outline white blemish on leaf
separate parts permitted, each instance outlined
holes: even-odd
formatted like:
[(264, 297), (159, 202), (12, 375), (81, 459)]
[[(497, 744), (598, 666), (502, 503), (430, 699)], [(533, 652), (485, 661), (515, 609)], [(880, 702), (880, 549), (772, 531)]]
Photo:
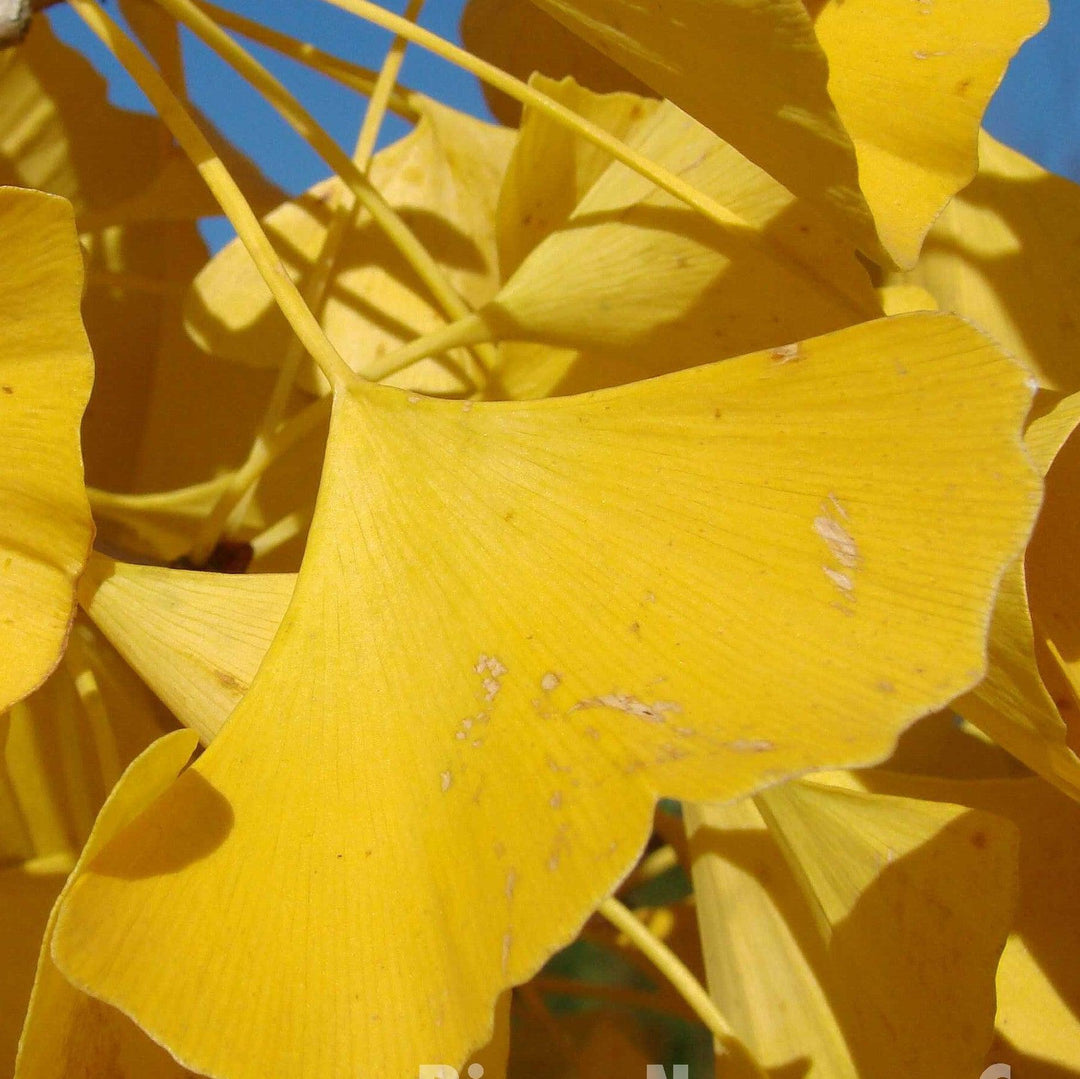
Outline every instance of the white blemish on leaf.
[(832, 493), (828, 493), (828, 499), (833, 508), (843, 520), (848, 520), (848, 514), (845, 508), (836, 495)]
[(546, 692), (550, 692), (557, 688), (561, 680), (558, 674), (551, 672), (546, 672), (543, 676), (540, 682), (541, 689)]
[(779, 364), (786, 364), (800, 359), (800, 347), (798, 343), (787, 344), (773, 349), (771, 355), (774, 361)]
[(647, 591), (644, 595), (643, 602), (652, 604), (656, 602), (656, 597), (655, 593), (651, 591)]
[(677, 702), (668, 700), (659, 700), (648, 704), (628, 694), (620, 693), (611, 693), (581, 701), (574, 705), (571, 711), (589, 708), (604, 707), (624, 712), (652, 723), (664, 723), (667, 718), (666, 712), (679, 713), (683, 710)]
[(471, 412), (474, 405), (474, 402), (470, 400), (466, 400), (462, 402), (461, 412), (466, 413)]
[(477, 721), (483, 722), (487, 719), (483, 712), (474, 717), (467, 717), (461, 720), (460, 727), (455, 733), (455, 739), (464, 741), (468, 736), (468, 733)]
[(827, 566), (823, 566), (823, 571), (828, 578), (840, 589), (845, 592), (850, 592), (854, 590), (854, 583), (850, 576), (842, 572)]
[(568, 826), (565, 824), (561, 824), (553, 841), (547, 861), (546, 865), (548, 872), (553, 872), (558, 869), (561, 861), (562, 854), (566, 848), (568, 843), (567, 836)]
[(762, 739), (739, 739), (726, 743), (726, 747), (736, 752), (747, 753), (769, 752), (775, 749), (775, 745), (770, 741)]
[(493, 701), (501, 688), (500, 678), (507, 673), (507, 668), (496, 656), (481, 654), (474, 666), (475, 673), (482, 676), (482, 685), (487, 701)]
[(493, 677), (498, 678), (507, 673), (507, 669), (497, 657), (481, 654), (474, 668), (475, 672), (480, 675), (487, 673)]
[(507, 930), (504, 934), (502, 940), (501, 965), (504, 976), (508, 972), (509, 962), (513, 940), (513, 934), (512, 930)]
[(410, 394), (407, 399), (408, 403), (412, 404), (419, 403), (422, 399), (421, 395), (414, 394)]
[(505, 883), (505, 896), (508, 901), (512, 900), (517, 880), (517, 874), (516, 869), (510, 868), (507, 873)]
[(452, 774), (450, 770), (445, 770), (440, 775), (440, 783), (441, 791), (445, 793), (450, 789), (453, 779)]
[(561, 808), (563, 800), (562, 791), (555, 791), (551, 796), (549, 803), (552, 809), (557, 809)]
[(856, 543), (843, 525), (837, 521), (827, 516), (819, 516), (813, 520), (813, 529), (825, 542), (831, 554), (841, 566), (852, 568), (858, 564), (858, 551)]

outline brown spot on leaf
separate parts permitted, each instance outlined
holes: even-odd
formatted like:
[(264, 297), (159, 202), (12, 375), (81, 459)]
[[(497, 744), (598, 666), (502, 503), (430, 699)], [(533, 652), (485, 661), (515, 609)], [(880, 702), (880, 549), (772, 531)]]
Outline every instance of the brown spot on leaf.
[(215, 671), (215, 675), (219, 683), (227, 690), (241, 693), (245, 692), (248, 687), (232, 674), (230, 672), (219, 669)]

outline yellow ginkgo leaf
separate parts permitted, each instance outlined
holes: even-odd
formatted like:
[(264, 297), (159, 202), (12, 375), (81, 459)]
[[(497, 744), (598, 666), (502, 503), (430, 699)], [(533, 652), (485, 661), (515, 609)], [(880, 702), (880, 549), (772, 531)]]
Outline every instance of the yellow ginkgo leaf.
[(0, 1066), (6, 1075), (12, 1074), (23, 1018), (31, 992), (38, 949), (52, 908), (71, 867), (70, 859), (53, 857), (0, 867), (0, 908), (3, 912), (3, 930), (0, 934), (0, 1022)]
[[(497, 235), (499, 267), (503, 280), (510, 277), (527, 255), (548, 235), (563, 227), (586, 194), (612, 164), (611, 156), (534, 109), (526, 109), (503, 181), (498, 204)], [(631, 93), (595, 93), (570, 78), (557, 81), (534, 75), (529, 84), (626, 142), (654, 115), (660, 102)]]
[(93, 819), (125, 764), (173, 723), (145, 686), (94, 629), (81, 618), (74, 625), (64, 663), (41, 688), (0, 717), (0, 746), (4, 757), (0, 775), (0, 850), (15, 861), (77, 852), (88, 836)]
[(710, 992), (733, 1027), (769, 1069), (797, 1068), (806, 1079), (854, 1079), (871, 1074), (891, 1079), (912, 1075), (938, 1079), (977, 1074), (993, 1035), (995, 970), (1016, 905), (1017, 836), (1011, 824), (994, 816), (935, 802), (862, 793), (797, 781), (770, 790), (757, 798), (765, 819), (750, 801), (719, 807), (686, 807)]
[(15, 1076), (19, 1079), (68, 1079), (74, 1061), (86, 1076), (109, 1075), (121, 1079), (178, 1079), (191, 1074), (120, 1012), (74, 989), (57, 970), (51, 958), (52, 936), (60, 901), (82, 870), (106, 842), (155, 800), (176, 777), (195, 748), (196, 739), (192, 731), (174, 731), (160, 738), (131, 763), (103, 807), (77, 863), (48, 920), (41, 945), (36, 977), (20, 1044)]
[(945, 202), (976, 173), (976, 138), (981, 115), (1008, 62), (1021, 43), (1044, 24), (1048, 11), (1046, 0), (961, 0), (948, 4), (903, 0), (811, 0), (670, 0), (661, 7), (628, 0), (534, 0), (541, 7), (737, 147), (793, 191), (829, 209), (868, 255), (888, 257), (903, 266), (913, 264), (926, 231)]
[[(446, 273), (447, 279), (470, 304), (489, 300), (498, 285), (494, 237), (495, 201), (513, 142), (512, 132), (427, 100), (415, 131), (375, 156), (370, 173), (373, 184), (408, 223)], [(341, 247), (335, 279), (321, 317), (328, 335), (351, 365), (360, 372), (405, 342), (442, 324), (446, 320), (416, 275), (369, 216), (363, 213)], [(200, 346), (220, 356), (259, 366), (279, 364), (292, 332), (239, 240), (224, 247), (197, 277), (184, 311), (189, 332)], [(336, 199), (346, 190), (333, 178), (272, 212), (264, 222), (293, 277), (307, 278), (321, 250)], [(466, 383), (433, 360), (408, 373), (407, 385), (435, 392), (460, 392)], [(313, 390), (319, 383), (313, 366), (303, 380)]]
[(173, 725), (141, 681), (91, 626), (79, 618), (74, 625), (62, 666), (36, 692), (0, 717), (0, 863), (5, 867), (0, 876), (0, 971), (0, 1067), (10, 1076), (20, 1027), (29, 997), (39, 946), (50, 906), (90, 832), (95, 815), (127, 762)]
[(1002, 581), (991, 624), (987, 678), (955, 704), (959, 712), (1038, 773), (1080, 800), (1080, 628), (1073, 609), (1080, 598), (1080, 583), (1069, 553), (1077, 530), (1076, 485), (1080, 477), (1080, 439), (1073, 434), (1080, 420), (1080, 392), (1058, 400), (1028, 424), (1024, 441), (1038, 468), (1047, 476), (1043, 510), (1024, 557), (1011, 564)]
[[(61, 195), (73, 203), (82, 229), (98, 230), (107, 226), (144, 220), (190, 220), (220, 212), (191, 162), (174, 143), (164, 124), (155, 116), (116, 108), (108, 99), (108, 85), (85, 58), (57, 38), (45, 19), (39, 19), (20, 46), (0, 52), (0, 183), (30, 187)], [(203, 121), (255, 205), (268, 208), (280, 200), (281, 192), (263, 178), (259, 171)]]
[[(570, 75), (580, 84), (597, 93), (627, 91), (636, 94), (650, 94), (648, 87), (623, 67), (611, 60), (542, 11), (529, 0), (467, 0), (462, 12), (460, 30), (463, 43), (470, 52), (487, 60), (526, 82), (535, 71), (554, 78)], [(482, 90), (493, 113), (504, 125), (519, 126), (523, 107), (518, 101), (485, 84)]]
[(816, 13), (814, 30), (829, 63), (829, 93), (856, 149), (860, 187), (873, 212), (882, 246), (900, 267), (914, 264), (927, 230), (950, 198), (973, 178), (978, 165), (978, 135), (983, 114), (1010, 61), (1022, 43), (1043, 27), (1049, 15), (1049, 0), (956, 0), (945, 4), (927, 0), (808, 0), (807, 7)]
[(921, 311), (934, 311), (939, 310), (938, 302), (926, 289), (918, 285), (898, 282), (891, 282), (879, 287), (877, 291), (885, 314), (890, 315), (903, 314)]
[(976, 689), (959, 699), (955, 706), (961, 714), (1036, 772), (1080, 798), (1080, 764), (1074, 748), (1076, 735), (1071, 735), (1060, 705), (1047, 688), (1038, 659), (1030, 612), (1023, 560), (1018, 560), (1007, 571), (1002, 581), (992, 619), (989, 642), (989, 663), (987, 676)]
[(56, 38), (46, 19), (38, 19), (22, 45), (0, 52), (0, 182), (45, 190), (69, 199), (79, 214), (97, 213), (147, 187), (161, 167), (165, 128), (156, 117), (116, 109), (108, 101), (106, 83), (85, 58)]
[[(82, 309), (84, 322), (95, 356), (95, 389), (83, 424), (83, 447), (88, 484), (122, 490), (138, 489), (142, 445), (150, 429), (161, 423), (153, 404), (160, 393), (164, 356), (186, 346), (178, 360), (187, 367), (204, 357), (186, 338), (177, 322), (184, 289), (208, 255), (194, 222), (152, 221), (111, 226), (81, 234), (87, 280)], [(228, 414), (217, 407), (224, 394), (207, 394), (199, 408), (184, 412), (184, 402), (175, 398), (169, 402), (171, 456), (185, 459), (195, 451), (187, 431), (207, 412), (219, 417), (227, 414), (234, 426), (221, 428), (221, 436), (211, 443), (220, 453), (228, 450), (230, 434), (242, 425), (244, 413), (233, 393)], [(177, 420), (183, 416), (184, 437), (177, 437)], [(258, 385), (245, 386), (249, 397), (258, 391)]]
[(928, 235), (917, 266), (898, 279), (927, 288), (940, 307), (968, 317), (1028, 365), (1042, 387), (1070, 394), (1080, 389), (1080, 320), (1076, 313), (1076, 297), (1080, 292), (1080, 186), (1052, 174), (982, 131), (979, 144), (980, 167), (977, 177), (946, 206)]
[(0, 711), (26, 695), (43, 682), (60, 657), (74, 611), (74, 584), (89, 552), (93, 529), (84, 485), (78, 431), (93, 379), (93, 361), (79, 312), (83, 270), (68, 202), (37, 192), (0, 188), (0, 221), (8, 254), (0, 262), (0, 491), (0, 654)]
[[(567, 376), (571, 392), (672, 371), (705, 351), (717, 359), (764, 347), (778, 347), (881, 314), (876, 294), (852, 247), (835, 234), (812, 206), (796, 200), (773, 179), (674, 105), (642, 106), (637, 119), (625, 94), (613, 101), (582, 90), (569, 80), (557, 85), (538, 79), (536, 84), (625, 132), (630, 145), (722, 203), (733, 214), (733, 226), (721, 230), (620, 164), (578, 159), (573, 138), (544, 118), (528, 114), (500, 204), (500, 252), (522, 260), (496, 297), (479, 312), (498, 337), (590, 351)], [(557, 161), (551, 181), (564, 187), (558, 197), (542, 193), (550, 174), (537, 181), (542, 159)], [(567, 204), (588, 189), (568, 217)]]
[(250, 685), (283, 618), (296, 580), (289, 574), (220, 574), (131, 565), (94, 555), (79, 585), (81, 604), (98, 627), (182, 723), (196, 730), (204, 742), (210, 742)]
[(74, 856), (88, 835), (93, 818), (125, 762), (171, 725), (150, 692), (90, 626), (77, 621), (66, 663), (37, 691), (0, 718), (0, 865)]
[(125, 552), (130, 557), (166, 564), (174, 563), (190, 551), (201, 524), (228, 486), (231, 473), (224, 473), (214, 479), (184, 488), (143, 494), (127, 494), (94, 490), (91, 494), (97, 532), (95, 545), (98, 550), (106, 552)]
[[(227, 432), (237, 431), (242, 413), (232, 401), (231, 411), (218, 413), (207, 404), (222, 399), (215, 386), (190, 408), (161, 382), (161, 350), (187, 342), (187, 353), (175, 360), (186, 371), (203, 358), (180, 331), (177, 312), (184, 291), (208, 255), (194, 224), (199, 217), (219, 211), (200, 176), (157, 117), (116, 108), (109, 100), (106, 82), (78, 52), (59, 41), (42, 18), (23, 44), (0, 53), (0, 181), (60, 194), (72, 202), (85, 255), (86, 287), (81, 310), (96, 359), (95, 390), (83, 424), (83, 447), (88, 483), (128, 490), (155, 479), (139, 476), (140, 447), (147, 428), (158, 424), (163, 408), (173, 420), (168, 435), (170, 458), (190, 454), (195, 438), (176, 438), (175, 417), (229, 416), (208, 444), (228, 449)], [(221, 152), (255, 206), (266, 209), (278, 203), (284, 195), (226, 143)], [(248, 402), (259, 395), (249, 376), (241, 399)]]
[[(147, 427), (140, 465), (161, 484), (198, 474), (213, 473), (223, 454), (234, 467), (243, 457), (243, 440), (249, 442), (258, 424), (252, 406), (252, 381), (261, 388), (263, 372), (215, 362), (205, 356), (195, 355), (195, 372), (186, 371), (167, 348), (158, 371), (160, 389), (171, 389), (183, 402), (191, 402), (193, 411), (184, 415), (181, 429), (176, 428), (177, 416), (165, 407), (166, 395), (160, 394), (161, 407)], [(130, 561), (172, 564), (191, 553), (207, 517), (228, 489), (236, 471), (233, 467), (210, 480), (139, 495), (91, 490), (91, 501), (97, 527), (97, 549)], [(253, 495), (247, 497), (228, 531), (229, 541), (247, 542), (289, 514), (308, 519), (314, 507), (330, 412), (328, 406), (321, 416), (311, 417), (314, 425), (284, 450), (274, 451)], [(261, 551), (253, 551), (251, 566), (261, 572), (294, 571), (300, 556), (288, 548), (276, 550), (269, 561)], [(227, 438), (213, 440), (214, 424), (227, 421), (237, 421)], [(207, 399), (205, 409), (196, 410), (195, 403), (216, 390), (221, 394)], [(178, 453), (162, 454), (171, 439), (179, 441)], [(300, 394), (305, 404), (311, 404), (309, 396)]]
[[(829, 783), (843, 783), (883, 794), (953, 803), (991, 813), (1011, 821), (1019, 830), (1019, 904), (1015, 921), (998, 966), (996, 1036), (983, 1065), (1011, 1065), (1013, 1074), (1070, 1078), (1080, 1070), (1080, 931), (1075, 914), (1075, 896), (1080, 883), (1080, 806), (1038, 778), (962, 781), (899, 775), (873, 769), (844, 776), (828, 775)], [(986, 896), (981, 902), (994, 902), (994, 896)]]
[(105, 848), (70, 891), (57, 924), (53, 956), (74, 985), (121, 1008), (193, 1069), (227, 1077), (413, 1075), (418, 1059), (456, 1064), (489, 1035), (494, 999), (567, 941), (639, 855), (659, 792), (701, 800), (729, 797), (827, 763), (881, 759), (906, 723), (951, 698), (982, 676), (985, 628), (997, 580), (1029, 531), (1039, 492), (1017, 434), (1031, 393), (1023, 372), (959, 319), (920, 316), (874, 322), (803, 344), (787, 364), (766, 352), (596, 394), (521, 404), (449, 403), (373, 386), (337, 396), (319, 504), (290, 608), (250, 689), (206, 752), (149, 811)]
[(1029, 769), (977, 727), (966, 720), (950, 707), (922, 718), (903, 733), (893, 751), (881, 767), (896, 772), (934, 775), (951, 778), (999, 778), (1029, 774)]

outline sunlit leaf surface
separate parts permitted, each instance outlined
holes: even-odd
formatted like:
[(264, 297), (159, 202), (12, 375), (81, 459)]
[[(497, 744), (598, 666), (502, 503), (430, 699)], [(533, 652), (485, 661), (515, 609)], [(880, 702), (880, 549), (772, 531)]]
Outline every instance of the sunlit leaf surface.
[(979, 143), (980, 166), (978, 176), (943, 211), (932, 228), (917, 266), (903, 280), (927, 287), (942, 309), (965, 315), (1028, 364), (1042, 387), (1070, 394), (1080, 388), (1080, 324), (1076, 312), (1076, 298), (1080, 291), (1080, 186), (1048, 172), (983, 131)]
[[(810, 205), (797, 201), (768, 175), (675, 106), (622, 95), (595, 96), (568, 80), (558, 85), (537, 78), (533, 83), (619, 135), (646, 157), (662, 163), (722, 204), (734, 217), (730, 228), (714, 225), (618, 163), (612, 163), (539, 114), (528, 111), (500, 199), (499, 233), (501, 266), (509, 278), (481, 314), (502, 339), (530, 341), (588, 351), (560, 373), (559, 392), (573, 392), (670, 371), (705, 353), (719, 359), (763, 347), (780, 346), (881, 314), (877, 298), (855, 252)], [(536, 392), (533, 356), (519, 354), (501, 375), (512, 392), (524, 383)]]
[(687, 809), (710, 991), (733, 1026), (768, 1068), (796, 1069), (808, 1079), (855, 1079), (868, 1074), (896, 1079), (913, 1074), (939, 1079), (972, 1073), (982, 1062), (993, 1035), (994, 971), (1015, 910), (1017, 838), (1013, 826), (989, 814), (910, 798), (876, 796), (798, 781), (769, 791), (758, 800), (762, 813), (751, 803)]
[[(369, 175), (388, 202), (395, 207), (445, 270), (448, 281), (473, 305), (488, 300), (498, 284), (493, 225), (495, 202), (513, 142), (513, 133), (433, 102), (425, 102), (422, 120), (409, 135), (376, 155)], [(362, 373), (395, 348), (443, 323), (445, 318), (407, 263), (365, 212), (341, 246), (336, 277), (321, 316), (328, 335), (353, 367)], [(185, 308), (187, 328), (201, 347), (227, 358), (262, 366), (279, 363), (292, 333), (241, 243), (234, 241), (213, 258), (197, 277)], [(340, 180), (332, 179), (318, 185), (299, 200), (287, 202), (267, 216), (266, 226), (278, 243), (289, 271), (300, 281), (308, 278), (323, 246), (335, 202), (345, 190)], [(460, 391), (464, 383), (431, 360), (424, 371), (410, 370), (407, 384), (427, 390)], [(319, 377), (311, 367), (304, 382), (314, 389)]]
[(319, 506), (292, 603), (251, 688), (207, 751), (140, 820), (105, 848), (72, 889), (58, 922), (53, 955), (72, 981), (127, 1012), (194, 1069), (231, 1076), (412, 1074), (417, 1059), (461, 1060), (489, 1035), (493, 1001), (567, 940), (638, 856), (658, 793), (700, 799), (727, 798), (812, 767), (882, 758), (904, 725), (968, 687), (982, 674), (984, 629), (997, 579), (1029, 529), (1038, 490), (1017, 438), (1030, 393), (1021, 370), (960, 321), (928, 315), (877, 322), (802, 344), (796, 357), (762, 353), (596, 394), (524, 404), (447, 403), (380, 388), (337, 398)]
[(825, 206), (870, 256), (881, 252), (903, 266), (914, 262), (926, 230), (947, 200), (975, 174), (976, 140), (981, 114), (1016, 48), (1046, 22), (1047, 0), (962, 0), (948, 4), (917, 0), (670, 0), (660, 8), (625, 0), (536, 0), (537, 4), (740, 149), (797, 194)]
[(70, 206), (61, 199), (35, 192), (0, 188), (0, 227), (3, 231), (6, 255), (0, 261), (0, 466), (0, 622), (0, 710), (38, 687), (60, 658), (74, 611), (74, 584), (88, 554), (93, 531), (84, 485), (78, 430), (91, 388), (93, 361), (79, 315), (82, 269)]
[(54, 965), (50, 954), (54, 924), (60, 901), (89, 860), (130, 821), (154, 801), (176, 777), (195, 747), (196, 739), (191, 731), (174, 731), (153, 744), (129, 766), (102, 809), (78, 861), (50, 917), (42, 941), (35, 982), (15, 1070), (16, 1079), (64, 1079), (72, 1074), (73, 1064), (89, 1076), (109, 1074), (117, 1079), (178, 1079), (191, 1075), (120, 1012), (78, 991), (65, 980)]
[(211, 741), (252, 682), (283, 617), (296, 581), (292, 574), (218, 574), (129, 565), (94, 556), (80, 584), (81, 601), (89, 616), (181, 721), (196, 730), (205, 743)]
[(1080, 475), (1080, 441), (1073, 432), (1080, 421), (1079, 393), (1064, 398), (1029, 423), (1024, 442), (1047, 481), (1043, 509), (1024, 558), (1013, 563), (1003, 578), (990, 629), (988, 677), (972, 692), (957, 702), (957, 709), (1031, 768), (1080, 799), (1080, 663), (1080, 636), (1074, 611), (1080, 595), (1080, 583), (1070, 554), (1078, 528), (1076, 488)]

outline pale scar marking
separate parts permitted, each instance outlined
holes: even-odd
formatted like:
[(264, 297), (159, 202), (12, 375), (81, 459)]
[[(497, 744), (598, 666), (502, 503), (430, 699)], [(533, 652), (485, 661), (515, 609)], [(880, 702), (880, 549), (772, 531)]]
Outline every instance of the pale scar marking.
[(815, 518), (813, 522), (813, 529), (817, 535), (823, 539), (832, 555), (840, 565), (846, 568), (854, 568), (858, 562), (858, 549), (854, 540), (843, 524), (830, 517), (822, 515)]
[(800, 347), (798, 343), (787, 344), (773, 349), (771, 353), (772, 359), (778, 364), (784, 364), (796, 361), (800, 358)]
[(474, 672), (482, 677), (482, 687), (486, 698), (489, 702), (493, 701), (501, 688), (501, 679), (508, 671), (505, 665), (495, 656), (481, 653), (474, 667)]
[(682, 707), (677, 702), (669, 700), (659, 700), (648, 704), (628, 694), (620, 693), (612, 693), (580, 701), (572, 707), (570, 711), (592, 708), (604, 707), (630, 714), (652, 723), (664, 723), (667, 719), (667, 713), (682, 713)]
[(546, 692), (550, 692), (557, 688), (561, 681), (559, 675), (554, 672), (549, 671), (542, 676), (540, 683), (541, 689)]
[(726, 743), (724, 743), (726, 747), (736, 752), (749, 753), (769, 752), (775, 749), (775, 745), (771, 741), (763, 739), (739, 739)]
[(850, 592), (854, 590), (854, 583), (849, 575), (826, 566), (823, 566), (823, 571), (828, 578), (839, 588), (845, 592)]
[(549, 872), (555, 872), (559, 867), (561, 860), (561, 855), (567, 844), (567, 825), (563, 824), (559, 828), (553, 841), (547, 861), (546, 867)]

